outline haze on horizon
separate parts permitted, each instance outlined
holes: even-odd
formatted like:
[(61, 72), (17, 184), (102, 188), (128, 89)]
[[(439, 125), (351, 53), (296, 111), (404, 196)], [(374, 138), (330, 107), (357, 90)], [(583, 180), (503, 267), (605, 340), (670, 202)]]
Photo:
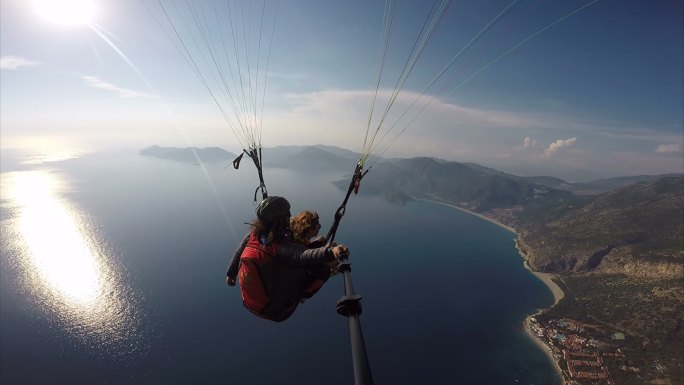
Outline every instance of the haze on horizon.
[[(680, 2), (627, 2), (601, 0), (545, 31), (446, 96), (436, 99), (384, 155), (394, 157), (430, 156), (461, 162), (473, 162), (520, 175), (552, 175), (575, 181), (614, 176), (684, 172), (684, 4)], [(142, 148), (154, 144), (165, 146), (218, 146), (237, 153), (242, 149), (199, 81), (140, 0), (64, 0), (52, 2), (63, 6), (50, 10), (34, 1), (0, 0), (0, 141), (2, 150), (20, 148), (47, 153), (63, 151), (86, 152), (116, 148)], [(326, 144), (360, 152), (373, 91), (383, 2), (298, 0), (281, 2), (273, 41), (263, 121), (263, 146)], [(428, 66), (444, 58), (439, 55), (457, 42), (466, 41), (504, 6), (500, 1), (470, 1), (453, 3), (421, 60)], [(591, 1), (572, 0), (561, 4), (534, 4), (522, 1), (516, 8), (509, 35), (496, 42), (495, 53), (501, 53), (531, 33)], [(407, 105), (436, 72), (418, 67), (411, 85), (396, 102)], [(428, 5), (418, 1), (400, 1), (400, 15), (408, 25), (424, 17)], [(386, 97), (392, 90), (381, 86), (380, 97)]]

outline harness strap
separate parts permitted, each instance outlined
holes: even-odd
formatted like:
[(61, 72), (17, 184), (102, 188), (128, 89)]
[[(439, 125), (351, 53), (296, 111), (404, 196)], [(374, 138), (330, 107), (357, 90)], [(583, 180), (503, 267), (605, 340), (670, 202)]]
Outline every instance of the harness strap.
[(263, 175), (262, 158), (262, 152), (261, 147), (257, 148), (250, 148), (249, 152), (243, 148), (243, 152), (237, 158), (233, 160), (232, 164), (235, 170), (239, 169), (240, 164), (242, 157), (246, 154), (252, 159), (258, 173), (260, 184), (255, 190), (254, 195), (254, 202), (258, 201), (257, 200), (257, 194), (260, 189), (262, 194), (262, 199), (266, 199), (268, 195)]
[(327, 234), (326, 239), (326, 243), (329, 245), (333, 243), (335, 238), (336, 233), (339, 226), (340, 222), (346, 211), (346, 205), (351, 195), (351, 193), (358, 194), (362, 178), (367, 174), (369, 170), (362, 171), (362, 166), (360, 162), (356, 166), (353, 177), (349, 185), (348, 190), (342, 203), (337, 210), (335, 214), (334, 222)]
[(233, 160), (232, 164), (235, 170), (239, 169), (240, 162), (244, 154), (245, 153), (241, 153), (237, 158)]
[(248, 154), (252, 159), (254, 163), (258, 173), (260, 184), (255, 190), (254, 197), (254, 201), (256, 202), (257, 193), (260, 189), (262, 194), (262, 199), (267, 199), (268, 195), (265, 184), (263, 175), (262, 162), (262, 152), (260, 146), (257, 153), (257, 148), (252, 148)]

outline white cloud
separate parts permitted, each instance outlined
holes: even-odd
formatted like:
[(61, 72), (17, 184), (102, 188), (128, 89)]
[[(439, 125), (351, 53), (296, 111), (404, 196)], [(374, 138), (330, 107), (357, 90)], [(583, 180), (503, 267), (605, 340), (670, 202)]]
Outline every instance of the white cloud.
[(122, 88), (93, 76), (82, 76), (82, 78), (85, 82), (85, 85), (94, 88), (113, 92), (122, 98), (154, 98), (154, 95), (148, 94), (133, 90)]
[(535, 140), (530, 137), (525, 137), (523, 141), (523, 148), (527, 149), (530, 148), (535, 148), (538, 144)]
[(566, 139), (559, 139), (550, 144), (548, 148), (544, 152), (544, 156), (551, 156), (560, 150), (564, 148), (569, 147), (575, 144), (577, 139), (576, 137)]
[(682, 151), (681, 145), (677, 144), (661, 144), (656, 148), (655, 153), (677, 153)]
[(0, 69), (7, 70), (15, 70), (19, 69), (23, 67), (31, 67), (39, 65), (39, 63), (28, 60), (24, 58), (12, 55), (6, 55), (1, 57), (0, 58)]
[[(446, 101), (437, 98), (426, 110), (390, 147), (384, 156), (393, 157), (433, 156), (449, 160), (474, 162), (500, 169), (514, 170), (525, 175), (542, 174), (566, 177), (572, 180), (586, 180), (634, 173), (655, 173), (678, 172), (681, 168), (674, 161), (676, 157), (653, 153), (658, 144), (678, 143), (681, 134), (643, 127), (608, 125), (589, 122), (569, 116), (544, 113), (525, 113), (479, 108)], [(288, 103), (277, 105), (277, 110), (264, 115), (264, 143), (266, 147), (283, 144), (317, 144), (323, 142), (357, 151), (361, 150), (368, 118), (368, 104), (373, 96), (372, 90), (323, 90), (318, 92), (292, 93), (274, 99)], [(393, 109), (403, 112), (417, 95), (405, 91), (397, 100)], [(374, 109), (382, 113), (386, 103), (382, 103), (391, 92), (381, 89)], [(405, 127), (400, 124), (385, 139), (391, 139)], [(618, 160), (614, 153), (632, 151)], [(395, 118), (388, 117), (385, 122), (386, 128), (390, 127)], [(581, 136), (583, 145), (578, 149), (577, 141)], [(382, 129), (377, 140), (383, 142), (382, 135)], [(371, 129), (378, 126), (371, 123)]]
[[(401, 133), (400, 139), (393, 143), (390, 153), (395, 150), (399, 153), (416, 152), (416, 144), (421, 141), (427, 141), (439, 144), (443, 149), (442, 153), (435, 156), (450, 156), (455, 145), (469, 141), (491, 141), (491, 136), (506, 130), (506, 135), (517, 135), (515, 129), (531, 129), (537, 127), (548, 127), (546, 120), (542, 120), (535, 116), (493, 110), (468, 107), (435, 99), (414, 122), (413, 119), (430, 99), (424, 98), (411, 105), (419, 95), (411, 92), (403, 92), (396, 101), (391, 111), (385, 119), (376, 139), (376, 144), (382, 149), (382, 143), (392, 142), (393, 138)], [(346, 143), (353, 148), (359, 147), (363, 142), (365, 130), (368, 123), (369, 102), (373, 97), (373, 92), (368, 90), (325, 90), (311, 93), (292, 93), (285, 95), (279, 100), (286, 100), (289, 105), (283, 107), (275, 114), (270, 114), (271, 126), (279, 127), (277, 134), (289, 132), (287, 136), (283, 135), (282, 139), (286, 141), (296, 137), (305, 138), (311, 135), (313, 141), (319, 141), (321, 136), (331, 139), (339, 144)], [(391, 95), (391, 90), (379, 90), (372, 121), (370, 125), (372, 135)]]

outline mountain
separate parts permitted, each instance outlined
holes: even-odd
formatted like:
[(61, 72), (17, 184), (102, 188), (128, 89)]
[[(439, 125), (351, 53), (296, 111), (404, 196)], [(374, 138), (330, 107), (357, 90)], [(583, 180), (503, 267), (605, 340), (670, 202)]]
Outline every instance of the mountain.
[(500, 176), (528, 182), (557, 189), (569, 191), (575, 191), (573, 184), (562, 179), (548, 176), (541, 176), (523, 177), (510, 174), (494, 169), (483, 166), (473, 163), (465, 163), (463, 164), (475, 170), (480, 171), (486, 174), (496, 176)]
[(599, 323), (628, 334), (634, 342), (630, 348), (630, 356), (641, 368), (648, 368), (651, 362), (661, 362), (669, 376), (682, 379), (681, 357), (684, 353), (684, 212), (684, 176), (674, 176), (638, 183), (599, 195), (583, 205), (560, 215), (519, 229), (518, 246), (531, 268), (557, 274), (566, 295), (557, 305), (544, 314), (543, 318), (569, 318), (592, 324)]
[[(322, 145), (300, 145), (278, 146), (263, 149), (264, 159), (264, 165), (283, 168), (295, 168), (287, 163), (290, 158), (298, 156), (299, 153), (311, 151), (313, 156), (313, 150), (318, 150), (318, 153), (321, 157), (331, 159), (336, 158), (343, 162), (346, 160), (356, 162), (360, 158), (360, 154), (348, 150), (333, 146)], [(354, 167), (352, 166), (349, 171), (353, 171)], [(316, 158), (311, 160), (317, 161)]]
[[(353, 172), (360, 155), (351, 151), (332, 146), (318, 145), (314, 146), (281, 146), (263, 149), (262, 153), (264, 166), (271, 167), (294, 169), (306, 172), (323, 172), (342, 171)], [(164, 147), (153, 145), (140, 151), (141, 155), (194, 164), (219, 162), (228, 163), (233, 161), (238, 155), (217, 147), (200, 148), (190, 147), (186, 148)]]
[(339, 157), (357, 162), (360, 158), (360, 154), (352, 151), (334, 146), (324, 145), (319, 144), (312, 147), (314, 147), (329, 152)]
[(529, 264), (538, 270), (560, 272), (585, 272), (597, 270), (630, 275), (662, 277), (684, 275), (684, 256), (682, 248), (684, 229), (684, 177), (664, 177), (655, 181), (641, 182), (606, 193), (601, 194), (583, 205), (567, 211), (555, 218), (550, 218), (522, 229), (519, 241), (535, 252), (529, 256)]
[(574, 190), (579, 192), (598, 193), (610, 191), (615, 189), (632, 185), (638, 182), (653, 181), (666, 177), (673, 177), (682, 176), (682, 174), (663, 174), (659, 175), (648, 175), (630, 176), (600, 179), (588, 182), (573, 184)]
[(202, 161), (207, 163), (224, 162), (231, 162), (237, 155), (217, 147), (210, 147), (201, 149), (193, 147), (184, 148), (164, 147), (153, 145), (140, 151), (141, 155), (187, 163), (198, 164)]
[(666, 177), (673, 177), (682, 176), (682, 174), (671, 174), (649, 175), (628, 176), (600, 179), (587, 182), (573, 183), (559, 178), (547, 176), (537, 176), (523, 177), (510, 174), (491, 168), (472, 163), (465, 163), (463, 164), (475, 170), (491, 175), (502, 176), (519, 180), (524, 180), (533, 183), (553, 188), (572, 192), (577, 194), (586, 195), (592, 195), (610, 191), (640, 182), (657, 180)]
[[(401, 187), (411, 194), (430, 196), (436, 196), (465, 208), (476, 211), (482, 211), (497, 207), (519, 205), (535, 197), (535, 186), (496, 174), (487, 174), (473, 169), (463, 164), (452, 162), (448, 163), (438, 162), (430, 158), (416, 158), (396, 161), (395, 164), (404, 171), (403, 178), (396, 181), (402, 184), (395, 187)], [(539, 193), (546, 191), (540, 185)]]
[(351, 152), (345, 154), (344, 150), (328, 146), (288, 146), (286, 147), (277, 147), (265, 149), (264, 165), (266, 166), (299, 170), (307, 172), (322, 172), (343, 171), (352, 172), (360, 155), (351, 156)]
[(363, 180), (362, 189), (376, 193), (381, 192), (402, 192), (409, 196), (431, 199), (438, 199), (469, 210), (484, 213), (498, 213), (501, 217), (507, 212), (514, 213), (505, 223), (514, 226), (534, 221), (561, 212), (582, 202), (584, 198), (564, 190), (551, 188), (542, 184), (534, 183), (532, 179), (515, 176), (471, 164), (444, 161), (431, 158), (414, 158), (380, 162), (370, 172), (372, 176)]
[(425, 158), (395, 160), (378, 163), (363, 181), (362, 189), (376, 194), (401, 192), (411, 197), (433, 199), (449, 203), (490, 217), (518, 229), (520, 245), (526, 249), (530, 266), (537, 270), (558, 273), (580, 273), (599, 271), (655, 278), (684, 276), (684, 176), (624, 177), (598, 183), (625, 184), (632, 179), (642, 181), (603, 193), (592, 195), (575, 194), (564, 189), (552, 188), (547, 184), (559, 184), (560, 179), (541, 177), (518, 177), (480, 166)]

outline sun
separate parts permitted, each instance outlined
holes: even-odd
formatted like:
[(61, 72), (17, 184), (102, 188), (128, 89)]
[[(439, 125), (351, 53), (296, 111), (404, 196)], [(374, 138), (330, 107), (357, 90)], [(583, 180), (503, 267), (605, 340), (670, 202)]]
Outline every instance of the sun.
[(97, 12), (96, 6), (94, 0), (34, 0), (33, 5), (36, 11), (45, 19), (55, 24), (75, 26), (80, 25), (89, 25), (93, 22)]

